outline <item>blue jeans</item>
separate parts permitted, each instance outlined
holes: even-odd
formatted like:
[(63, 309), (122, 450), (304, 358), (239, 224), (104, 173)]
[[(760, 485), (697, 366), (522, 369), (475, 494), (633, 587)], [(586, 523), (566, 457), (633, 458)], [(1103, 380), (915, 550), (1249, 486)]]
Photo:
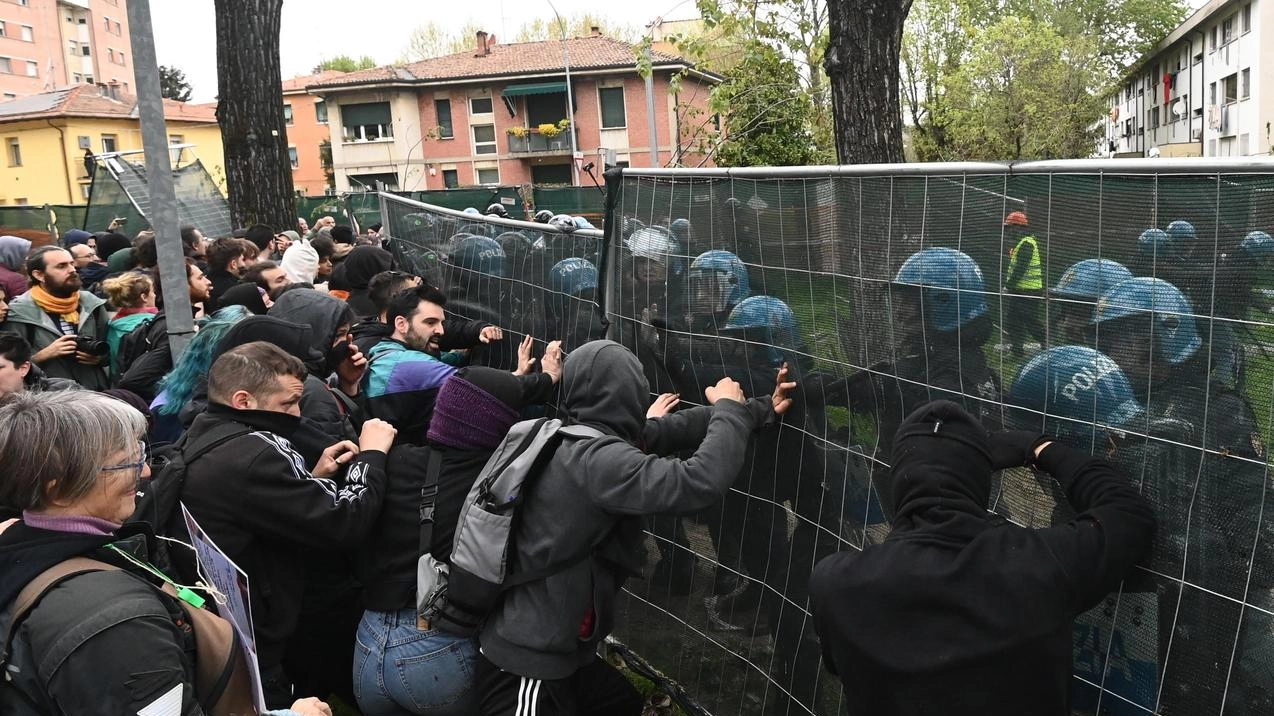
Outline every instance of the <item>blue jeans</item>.
[(420, 631), (416, 624), (415, 608), (392, 612), (365, 611), (357, 630), (353, 668), (354, 692), (360, 709), (365, 716), (399, 716), (407, 714), (438, 716), (467, 716), (478, 713), (478, 700), (474, 685), (478, 652), (476, 640), (457, 637), (439, 630)]

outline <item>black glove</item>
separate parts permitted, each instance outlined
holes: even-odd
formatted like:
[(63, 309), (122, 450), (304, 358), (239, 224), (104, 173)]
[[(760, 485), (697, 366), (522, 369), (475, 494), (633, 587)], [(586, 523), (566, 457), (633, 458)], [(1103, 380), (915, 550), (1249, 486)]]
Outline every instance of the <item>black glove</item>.
[(1039, 445), (1054, 439), (1034, 431), (1026, 430), (1007, 430), (989, 433), (988, 440), (993, 470), (1001, 470), (1015, 467), (1032, 466), (1035, 461), (1035, 450)]

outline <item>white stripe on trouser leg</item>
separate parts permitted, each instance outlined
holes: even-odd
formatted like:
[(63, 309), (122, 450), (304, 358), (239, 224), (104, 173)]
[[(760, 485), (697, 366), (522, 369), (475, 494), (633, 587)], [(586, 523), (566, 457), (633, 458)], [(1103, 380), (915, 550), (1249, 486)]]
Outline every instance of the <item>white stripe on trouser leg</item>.
[(532, 692), (530, 696), (530, 710), (528, 716), (537, 716), (539, 712), (538, 709), (538, 698), (543, 681), (541, 680), (535, 680)]
[(520, 677), (519, 693), (517, 699), (517, 706), (515, 716), (526, 716), (525, 708), (525, 697), (527, 690), (527, 677)]

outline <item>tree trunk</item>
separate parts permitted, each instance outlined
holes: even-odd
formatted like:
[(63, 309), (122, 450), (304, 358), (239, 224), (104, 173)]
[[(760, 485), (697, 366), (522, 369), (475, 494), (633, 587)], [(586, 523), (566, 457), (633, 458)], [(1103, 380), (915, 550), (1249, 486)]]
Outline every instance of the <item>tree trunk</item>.
[(276, 231), (296, 228), (295, 200), (283, 109), (279, 47), (282, 0), (215, 0), (219, 98), (217, 115), (222, 135), (231, 216), (236, 226), (244, 227), (259, 223), (270, 226)]
[(899, 62), (904, 24), (913, 0), (828, 0), (829, 40), (825, 63), (831, 89), (836, 148), (839, 161), (846, 164), (903, 162), (904, 158), (900, 104)]

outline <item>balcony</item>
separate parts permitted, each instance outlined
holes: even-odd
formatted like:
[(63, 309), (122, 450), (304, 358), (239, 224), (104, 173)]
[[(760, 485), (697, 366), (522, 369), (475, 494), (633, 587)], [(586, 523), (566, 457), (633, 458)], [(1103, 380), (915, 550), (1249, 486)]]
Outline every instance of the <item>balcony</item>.
[[(507, 136), (509, 154), (517, 156), (538, 156), (571, 155), (571, 138), (565, 130), (551, 137), (541, 134), (538, 129), (529, 128), (524, 137), (511, 134)], [(578, 132), (572, 127), (569, 131), (575, 132), (576, 141), (578, 145)]]

